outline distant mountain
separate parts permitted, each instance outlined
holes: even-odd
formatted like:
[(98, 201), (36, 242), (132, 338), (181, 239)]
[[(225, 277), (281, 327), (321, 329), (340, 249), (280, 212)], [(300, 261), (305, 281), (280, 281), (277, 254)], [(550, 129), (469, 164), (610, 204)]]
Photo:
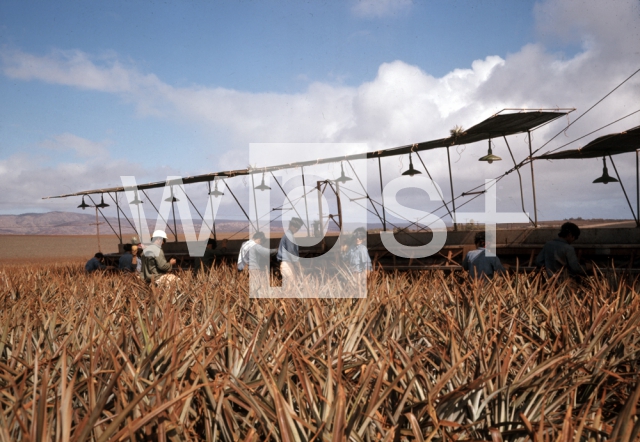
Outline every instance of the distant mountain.
[[(29, 213), (18, 215), (0, 215), (0, 234), (19, 235), (95, 235), (96, 231), (95, 221), (95, 214), (57, 211), (44, 213)], [(222, 233), (235, 233), (248, 228), (248, 221), (239, 220), (219, 219), (216, 223), (216, 231)], [(100, 228), (100, 235), (114, 235), (113, 231), (105, 219), (99, 216)], [(128, 236), (136, 233), (123, 216), (120, 221), (122, 234)], [(107, 220), (117, 233), (119, 231), (117, 218), (108, 216)], [(283, 232), (282, 224), (278, 221), (274, 221), (271, 232)], [(327, 229), (332, 232), (338, 232), (336, 222), (330, 221)], [(381, 229), (382, 225), (371, 221), (368, 225), (369, 230)], [(201, 220), (193, 220), (196, 233), (200, 232)], [(155, 226), (155, 218), (148, 219), (149, 229), (151, 233)], [(179, 235), (183, 232), (180, 220), (176, 219), (176, 224)], [(345, 228), (349, 231), (358, 226), (351, 226), (347, 224)], [(173, 228), (173, 219), (168, 219), (169, 226)], [(261, 230), (265, 227), (265, 221), (261, 221)], [(166, 228), (167, 235), (171, 235), (170, 229)], [(404, 226), (406, 223), (395, 223), (399, 226)]]
[[(13, 234), (48, 235), (52, 234), (71, 235), (76, 234), (80, 235), (95, 234), (96, 230), (95, 223), (95, 216), (93, 215), (68, 212), (50, 212), (46, 213), (29, 213), (18, 215), (0, 215), (0, 234)], [(89, 223), (94, 223), (93, 227)], [(109, 229), (107, 225), (104, 226)]]
[[(46, 213), (29, 213), (18, 215), (0, 215), (0, 234), (27, 235), (91, 235), (96, 234), (95, 215), (70, 212), (50, 212)], [(241, 221), (220, 219), (216, 221), (216, 230), (220, 232), (236, 232), (248, 226), (248, 221)], [(99, 218), (101, 235), (112, 235), (113, 231), (101, 216)], [(121, 217), (121, 227), (123, 235), (133, 235), (134, 231), (125, 219)], [(116, 232), (118, 231), (118, 218), (108, 217), (108, 221)], [(194, 226), (198, 234), (201, 223), (194, 220)], [(179, 234), (182, 232), (181, 224), (179, 220), (176, 221)], [(155, 225), (155, 219), (148, 224), (151, 232)], [(168, 220), (171, 225), (173, 220)]]

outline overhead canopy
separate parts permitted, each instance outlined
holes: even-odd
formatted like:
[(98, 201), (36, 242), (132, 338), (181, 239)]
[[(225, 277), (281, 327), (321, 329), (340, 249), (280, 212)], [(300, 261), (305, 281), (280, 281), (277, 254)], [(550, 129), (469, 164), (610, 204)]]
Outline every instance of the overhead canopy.
[(489, 134), (495, 136), (509, 135), (528, 131), (543, 125), (560, 117), (567, 114), (569, 112), (551, 111), (530, 111), (528, 112), (498, 114), (493, 116), (474, 126), (467, 130), (467, 134)]
[(573, 109), (554, 111), (523, 111), (512, 113), (499, 113), (464, 131), (461, 135), (404, 146), (370, 153), (367, 157), (383, 157), (399, 155), (445, 147), (469, 144), (497, 137), (511, 135), (531, 131), (568, 113)]
[[(535, 110), (537, 111), (521, 110), (510, 113), (498, 113), (458, 135), (440, 139), (393, 148), (364, 153), (299, 162), (267, 167), (218, 172), (181, 178), (184, 184), (189, 184), (212, 181), (217, 177), (230, 177), (260, 173), (303, 166), (309, 166), (350, 160), (389, 157), (438, 148), (468, 144), (489, 139), (500, 136), (505, 136), (530, 131), (554, 120), (574, 110), (572, 109), (560, 109), (551, 111)], [(90, 190), (67, 194), (47, 197), (42, 199), (57, 198), (113, 192), (121, 192), (130, 189), (122, 187), (107, 188)], [(138, 184), (137, 188), (141, 190), (164, 187), (167, 181), (159, 181), (150, 183)]]
[(595, 139), (582, 148), (569, 150), (553, 153), (538, 156), (533, 159), (547, 159), (551, 160), (564, 159), (568, 159), (595, 158), (624, 153), (633, 152), (640, 148), (640, 126), (635, 127), (623, 132), (605, 135)]

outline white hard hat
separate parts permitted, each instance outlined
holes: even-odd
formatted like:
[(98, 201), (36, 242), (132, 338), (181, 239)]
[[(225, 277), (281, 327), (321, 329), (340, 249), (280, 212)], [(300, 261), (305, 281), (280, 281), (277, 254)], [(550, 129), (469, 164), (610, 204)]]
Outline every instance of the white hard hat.
[(155, 238), (159, 237), (160, 238), (167, 239), (167, 235), (166, 234), (163, 230), (156, 230), (155, 232), (154, 230), (152, 237)]

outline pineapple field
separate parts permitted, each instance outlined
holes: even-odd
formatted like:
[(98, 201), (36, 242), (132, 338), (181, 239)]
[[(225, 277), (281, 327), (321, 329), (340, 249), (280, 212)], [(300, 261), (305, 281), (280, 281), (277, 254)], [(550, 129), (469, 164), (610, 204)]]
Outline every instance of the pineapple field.
[(640, 302), (635, 281), (595, 272), (579, 284), (570, 279), (547, 279), (543, 274), (509, 274), (485, 284), (468, 282), (461, 274), (436, 272), (371, 272), (366, 299), (251, 299), (247, 275), (221, 265), (207, 273), (182, 272), (177, 284), (153, 287), (130, 275), (106, 273), (86, 274), (79, 263), (52, 265), (5, 265), (0, 270), (0, 440), (42, 441), (177, 440), (264, 441), (535, 441), (632, 441), (638, 438)]

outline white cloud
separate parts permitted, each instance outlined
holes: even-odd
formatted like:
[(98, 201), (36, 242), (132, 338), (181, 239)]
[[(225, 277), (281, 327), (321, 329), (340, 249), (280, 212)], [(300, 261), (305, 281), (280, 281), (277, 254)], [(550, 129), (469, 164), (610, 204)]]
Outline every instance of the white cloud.
[(127, 69), (117, 60), (112, 58), (106, 60), (105, 66), (100, 66), (94, 63), (87, 54), (80, 51), (69, 51), (55, 50), (50, 55), (41, 57), (17, 51), (3, 52), (4, 72), (10, 77), (25, 80), (37, 79), (50, 83), (67, 85), (87, 89), (109, 92), (124, 92), (131, 91), (134, 81), (139, 79), (135, 72)]
[(581, 44), (585, 47), (605, 49), (611, 57), (630, 50), (638, 55), (638, 42), (640, 42), (640, 1), (626, 0), (613, 2), (586, 0), (559, 1), (545, 0), (535, 4), (534, 9), (537, 30), (540, 36), (547, 41), (559, 40), (565, 42)]
[(39, 80), (48, 83), (76, 87), (81, 89), (120, 94), (137, 102), (139, 113), (160, 116), (162, 113), (158, 104), (153, 105), (154, 95), (168, 87), (152, 74), (142, 74), (133, 66), (124, 63), (113, 54), (108, 54), (98, 57), (94, 57), (77, 50), (53, 50), (50, 54), (43, 56), (38, 56), (17, 50), (1, 50), (0, 56), (2, 60), (4, 72), (8, 77), (23, 80)]
[[(533, 43), (506, 57), (490, 56), (473, 62), (469, 69), (456, 69), (440, 79), (402, 61), (386, 62), (379, 67), (376, 78), (357, 87), (346, 87), (317, 82), (299, 94), (253, 93), (222, 88), (192, 87), (175, 87), (112, 56), (95, 58), (78, 51), (56, 51), (46, 56), (38, 56), (17, 51), (2, 53), (4, 74), (12, 78), (34, 80), (117, 94), (136, 104), (138, 111), (150, 115), (199, 124), (230, 140), (229, 150), (218, 155), (220, 169), (247, 167), (249, 143), (326, 142), (365, 142), (373, 150), (447, 136), (453, 125), (470, 126), (505, 108), (577, 107), (578, 111), (569, 117), (574, 119), (635, 70), (640, 50), (638, 2), (583, 3), (568, 1), (542, 1), (536, 5), (535, 13), (540, 34), (553, 41), (566, 34), (567, 22), (573, 23), (571, 34), (583, 45), (581, 50), (570, 58), (548, 50), (544, 43)], [(611, 196), (615, 186), (588, 187), (590, 194), (585, 194), (585, 174), (597, 176), (601, 171), (597, 161), (535, 163), (539, 181), (540, 210), (545, 217), (571, 216), (566, 212), (580, 206), (592, 216), (600, 212), (625, 216), (627, 209)], [(550, 147), (557, 146), (637, 109), (640, 102), (640, 74), (592, 111)], [(503, 141), (497, 140), (498, 154), (504, 161), (490, 166), (476, 162), (487, 146), (472, 146), (451, 150), (457, 194), (508, 168), (511, 161)], [(435, 177), (444, 189), (448, 182), (445, 152), (433, 151), (423, 155)], [(503, 183), (503, 201), (512, 209), (520, 206), (516, 175), (512, 173)], [(71, 146), (79, 154), (106, 147), (102, 144), (65, 136), (66, 140), (52, 138), (51, 143)], [(82, 168), (74, 189), (89, 187), (87, 183), (119, 173), (114, 170), (95, 175)], [(565, 122), (534, 132), (534, 146), (542, 146)], [(528, 153), (521, 136), (510, 142), (517, 160), (522, 160)], [(392, 3), (378, 2), (358, 2), (355, 7), (380, 12)], [(408, 165), (405, 157), (387, 163), (389, 178)], [(624, 129), (640, 123), (640, 117), (636, 116), (609, 128), (605, 132)], [(26, 164), (16, 156), (11, 164), (0, 163), (0, 168), (18, 170)], [(618, 167), (626, 181), (633, 176), (633, 169), (623, 162)], [(67, 171), (57, 169), (42, 175), (51, 180)], [(585, 139), (572, 148), (586, 144), (590, 139)], [(569, 209), (568, 200), (578, 204)], [(590, 204), (595, 198), (601, 206)]]
[(412, 7), (412, 0), (354, 0), (351, 10), (357, 16), (367, 18), (381, 18), (401, 12), (406, 12)]
[[(41, 142), (39, 146), (59, 150), (68, 147), (77, 152), (79, 159), (74, 161), (64, 161), (51, 164), (47, 156), (22, 152), (0, 159), (0, 186), (3, 190), (0, 202), (0, 213), (14, 213), (17, 207), (23, 212), (50, 210), (69, 210), (80, 202), (80, 198), (64, 199), (55, 199), (43, 200), (42, 197), (71, 193), (82, 190), (121, 186), (120, 175), (135, 175), (143, 182), (176, 173), (174, 170), (162, 168), (147, 168), (127, 160), (112, 158), (104, 149), (104, 143), (88, 140), (69, 133), (66, 133)], [(111, 203), (107, 197), (106, 202)]]
[(77, 156), (87, 158), (92, 158), (103, 157), (108, 154), (107, 147), (110, 143), (109, 141), (97, 142), (86, 139), (70, 133), (62, 133), (64, 134), (55, 135), (41, 143), (40, 146), (46, 149), (50, 149), (56, 151), (74, 151)]

